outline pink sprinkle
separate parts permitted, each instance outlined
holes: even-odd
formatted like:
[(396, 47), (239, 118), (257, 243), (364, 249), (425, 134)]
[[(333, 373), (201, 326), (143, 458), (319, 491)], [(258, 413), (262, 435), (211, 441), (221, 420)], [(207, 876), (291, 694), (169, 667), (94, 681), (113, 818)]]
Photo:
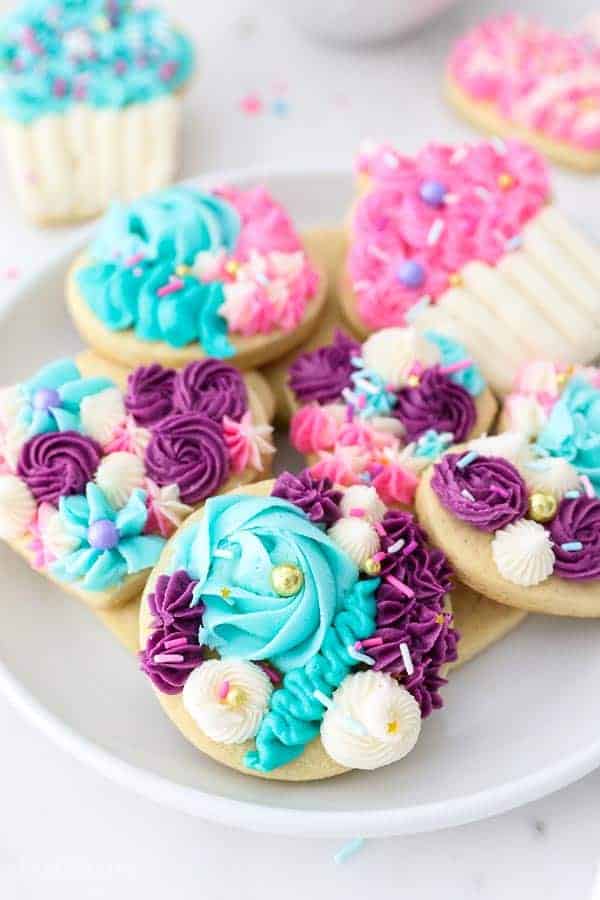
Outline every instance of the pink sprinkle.
[(357, 403), (358, 407), (362, 409), (365, 408), (367, 402), (367, 398), (363, 395), (359, 395), (357, 401)]
[(383, 637), (373, 637), (368, 639), (355, 642), (355, 649), (359, 650), (362, 648), (366, 649), (371, 647), (380, 646), (383, 644)]
[(115, 62), (114, 67), (115, 73), (118, 75), (124, 74), (127, 69), (127, 64), (125, 60), (120, 59)]
[(165, 63), (160, 67), (159, 72), (159, 78), (163, 81), (167, 81), (171, 79), (175, 74), (179, 65), (174, 61), (170, 61)]
[(144, 253), (140, 251), (128, 258), (125, 262), (125, 267), (131, 267), (136, 265), (136, 264), (144, 259)]
[(350, 509), (349, 514), (351, 516), (360, 518), (365, 516), (365, 510), (362, 508), (356, 507)]
[(223, 680), (220, 685), (218, 689), (217, 694), (219, 700), (224, 700), (227, 696), (229, 692), (230, 688), (230, 682), (227, 680)]
[(170, 650), (179, 647), (184, 647), (187, 643), (187, 638), (184, 636), (179, 636), (166, 641), (164, 645), (166, 649)]
[(373, 555), (373, 559), (377, 562), (379, 562), (383, 561), (386, 557), (386, 556), (385, 552), (380, 551)]
[(402, 594), (408, 598), (413, 598), (415, 595), (413, 590), (406, 585), (396, 577), (392, 575), (388, 575), (387, 578), (388, 582), (398, 589)]
[(590, 480), (587, 475), (581, 475), (580, 478), (581, 483), (584, 487), (585, 493), (588, 498), (595, 498), (595, 492)]
[(413, 540), (403, 549), (402, 553), (403, 557), (409, 554), (414, 551), (418, 547), (417, 542)]
[(155, 664), (168, 663), (179, 663), (184, 662), (184, 658), (181, 654), (161, 653), (163, 654), (158, 654), (153, 657), (153, 661)]
[(272, 682), (272, 683), (277, 684), (281, 682), (281, 677), (278, 671), (272, 668), (267, 664), (262, 661), (259, 665), (267, 675)]
[(451, 374), (462, 371), (471, 367), (473, 361), (466, 359), (440, 369), (442, 374)]
[(179, 291), (185, 286), (184, 281), (176, 277), (171, 276), (168, 284), (163, 286), (157, 290), (157, 296), (162, 297)]
[(53, 84), (53, 92), (56, 97), (61, 98), (65, 96), (67, 92), (67, 83), (65, 79), (61, 78), (56, 78)]
[(11, 280), (15, 279), (19, 277), (20, 273), (19, 269), (13, 266), (11, 266), (5, 270), (5, 274), (6, 278)]
[(249, 93), (241, 99), (239, 105), (242, 112), (251, 116), (261, 113), (263, 109), (263, 103), (260, 97), (255, 93)]
[(385, 536), (386, 532), (385, 533), (385, 529), (382, 524), (378, 522), (374, 524), (374, 527), (379, 536)]

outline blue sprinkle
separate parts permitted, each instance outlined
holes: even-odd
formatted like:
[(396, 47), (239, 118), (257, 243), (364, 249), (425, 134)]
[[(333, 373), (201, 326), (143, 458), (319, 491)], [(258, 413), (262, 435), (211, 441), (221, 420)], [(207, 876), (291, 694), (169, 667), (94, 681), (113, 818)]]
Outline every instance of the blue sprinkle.
[(355, 356), (350, 359), (352, 365), (356, 368), (364, 368), (365, 365), (363, 359), (360, 357)]
[(583, 544), (577, 540), (572, 542), (568, 542), (561, 545), (561, 550), (568, 552), (574, 552), (579, 551), (583, 549)]
[(353, 855), (363, 848), (365, 842), (364, 838), (356, 838), (344, 845), (334, 856), (334, 862), (337, 864), (342, 864)]
[(505, 250), (510, 252), (511, 251), (519, 249), (523, 243), (523, 239), (521, 235), (516, 235), (506, 241), (505, 246)]
[(362, 662), (370, 666), (374, 665), (374, 661), (371, 657), (364, 654), (357, 650), (350, 644), (347, 648), (348, 654), (354, 659), (359, 662)]
[(366, 483), (370, 483), (371, 481), (371, 474), (368, 472), (362, 472), (360, 476), (360, 480)]
[(457, 468), (463, 469), (478, 458), (478, 454), (474, 451), (470, 451), (457, 462)]
[(564, 496), (568, 499), (578, 499), (581, 495), (581, 493), (577, 490), (573, 490), (566, 492)]
[(280, 117), (284, 117), (288, 115), (289, 111), (289, 103), (285, 100), (281, 98), (277, 98), (272, 104), (271, 110), (273, 114)]

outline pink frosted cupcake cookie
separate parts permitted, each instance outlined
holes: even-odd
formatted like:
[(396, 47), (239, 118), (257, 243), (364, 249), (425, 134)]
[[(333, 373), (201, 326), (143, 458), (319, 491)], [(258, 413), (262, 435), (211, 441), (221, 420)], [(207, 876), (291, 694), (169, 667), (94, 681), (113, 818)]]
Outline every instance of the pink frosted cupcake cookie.
[(176, 368), (207, 356), (224, 358), (242, 370), (275, 359), (303, 341), (316, 326), (325, 298), (325, 277), (312, 263), (287, 213), (263, 187), (244, 189), (227, 186), (208, 191), (179, 186), (146, 197), (128, 206), (115, 205), (102, 222), (91, 246), (77, 258), (68, 276), (68, 305), (76, 326), (87, 343), (102, 356), (126, 366), (156, 362)]
[(597, 25), (591, 19), (581, 34), (568, 34), (548, 28), (535, 20), (512, 13), (480, 23), (456, 43), (449, 58), (446, 77), (446, 95), (457, 110), (479, 128), (499, 134), (520, 136), (560, 163), (587, 171), (597, 170), (600, 166), (600, 44)]
[(534, 150), (514, 142), (493, 141), (460, 146), (428, 145), (413, 159), (386, 145), (366, 145), (358, 157), (357, 170), (369, 189), (356, 201), (351, 220), (349, 249), (341, 286), (343, 312), (359, 334), (412, 321), (419, 331), (433, 329), (465, 345), (482, 370), (489, 384), (498, 394), (509, 392), (516, 370), (529, 359), (544, 356), (569, 363), (591, 361), (600, 348), (600, 256), (594, 246), (550, 204), (550, 183), (545, 163)]
[(95, 608), (117, 607), (138, 596), (169, 535), (206, 497), (251, 481), (269, 469), (271, 453), (270, 429), (260, 402), (239, 371), (219, 360), (208, 359), (190, 364), (179, 372), (155, 364), (133, 370), (123, 393), (111, 379), (102, 376), (84, 377), (75, 361), (64, 359), (45, 366), (33, 378), (0, 391), (0, 536), (38, 570)]

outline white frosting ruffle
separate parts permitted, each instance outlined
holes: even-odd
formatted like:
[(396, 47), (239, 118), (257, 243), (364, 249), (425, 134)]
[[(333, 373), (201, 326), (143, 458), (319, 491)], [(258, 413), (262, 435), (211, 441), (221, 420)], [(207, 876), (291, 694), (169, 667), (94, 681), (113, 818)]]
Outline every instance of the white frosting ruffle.
[(15, 475), (8, 474), (0, 476), (0, 537), (6, 540), (13, 540), (24, 535), (35, 516), (36, 510), (36, 502), (26, 483)]
[(512, 583), (525, 587), (533, 586), (542, 582), (552, 574), (555, 558), (549, 534), (541, 524), (527, 519), (521, 519), (496, 532), (492, 544), (492, 554), (500, 575)]
[(328, 531), (328, 535), (352, 560), (359, 567), (363, 566), (367, 559), (373, 556), (379, 549), (380, 544), (379, 537), (373, 526), (365, 518), (353, 517), (346, 517), (338, 520)]
[(566, 460), (560, 457), (547, 457), (539, 459), (532, 459), (521, 466), (520, 470), (531, 493), (538, 492), (552, 494), (556, 500), (560, 500), (569, 491), (580, 489), (581, 485), (577, 470)]
[(143, 461), (135, 454), (121, 451), (106, 455), (99, 465), (96, 475), (96, 482), (111, 504), (117, 509), (125, 506), (135, 488), (141, 488), (144, 484), (145, 473)]
[(380, 499), (375, 488), (367, 485), (352, 485), (346, 490), (340, 504), (340, 508), (343, 516), (350, 516), (353, 510), (363, 510), (365, 520), (372, 524), (379, 522), (383, 519), (386, 511), (386, 506)]
[(366, 368), (374, 371), (393, 387), (398, 388), (405, 384), (410, 365), (416, 361), (427, 367), (440, 361), (440, 352), (436, 345), (428, 341), (412, 328), (391, 327), (383, 329), (371, 335), (362, 346), (361, 355)]
[(90, 437), (95, 440), (103, 446), (110, 441), (119, 425), (125, 420), (126, 412), (121, 392), (116, 388), (108, 388), (100, 392), (86, 397), (81, 401), (80, 412), (83, 431)]

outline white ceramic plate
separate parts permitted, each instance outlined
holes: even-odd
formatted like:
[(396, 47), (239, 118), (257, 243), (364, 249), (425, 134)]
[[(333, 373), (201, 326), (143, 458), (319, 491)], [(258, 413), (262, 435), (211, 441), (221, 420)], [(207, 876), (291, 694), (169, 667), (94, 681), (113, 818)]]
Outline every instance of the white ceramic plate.
[[(3, 545), (0, 549), (1, 572), (0, 689), (30, 721), (69, 752), (119, 783), (157, 801), (198, 816), (261, 831), (300, 835), (379, 836), (433, 830), (487, 817), (533, 800), (576, 780), (600, 764), (600, 623), (532, 617), (513, 635), (456, 674), (444, 692), (447, 707), (426, 722), (417, 749), (400, 764), (368, 774), (356, 773), (323, 783), (288, 785), (246, 777), (219, 766), (190, 747), (163, 715), (146, 680), (133, 661), (84, 607), (78, 604), (31, 571)], [(43, 362), (78, 349), (79, 343), (63, 305), (63, 278), (71, 257), (82, 242), (81, 237), (41, 271), (20, 285), (0, 311), (0, 383), (15, 382)], [(262, 178), (302, 226), (340, 221), (349, 203), (351, 188), (349, 176), (338, 171), (270, 172), (230, 173), (228, 179), (247, 184)]]

